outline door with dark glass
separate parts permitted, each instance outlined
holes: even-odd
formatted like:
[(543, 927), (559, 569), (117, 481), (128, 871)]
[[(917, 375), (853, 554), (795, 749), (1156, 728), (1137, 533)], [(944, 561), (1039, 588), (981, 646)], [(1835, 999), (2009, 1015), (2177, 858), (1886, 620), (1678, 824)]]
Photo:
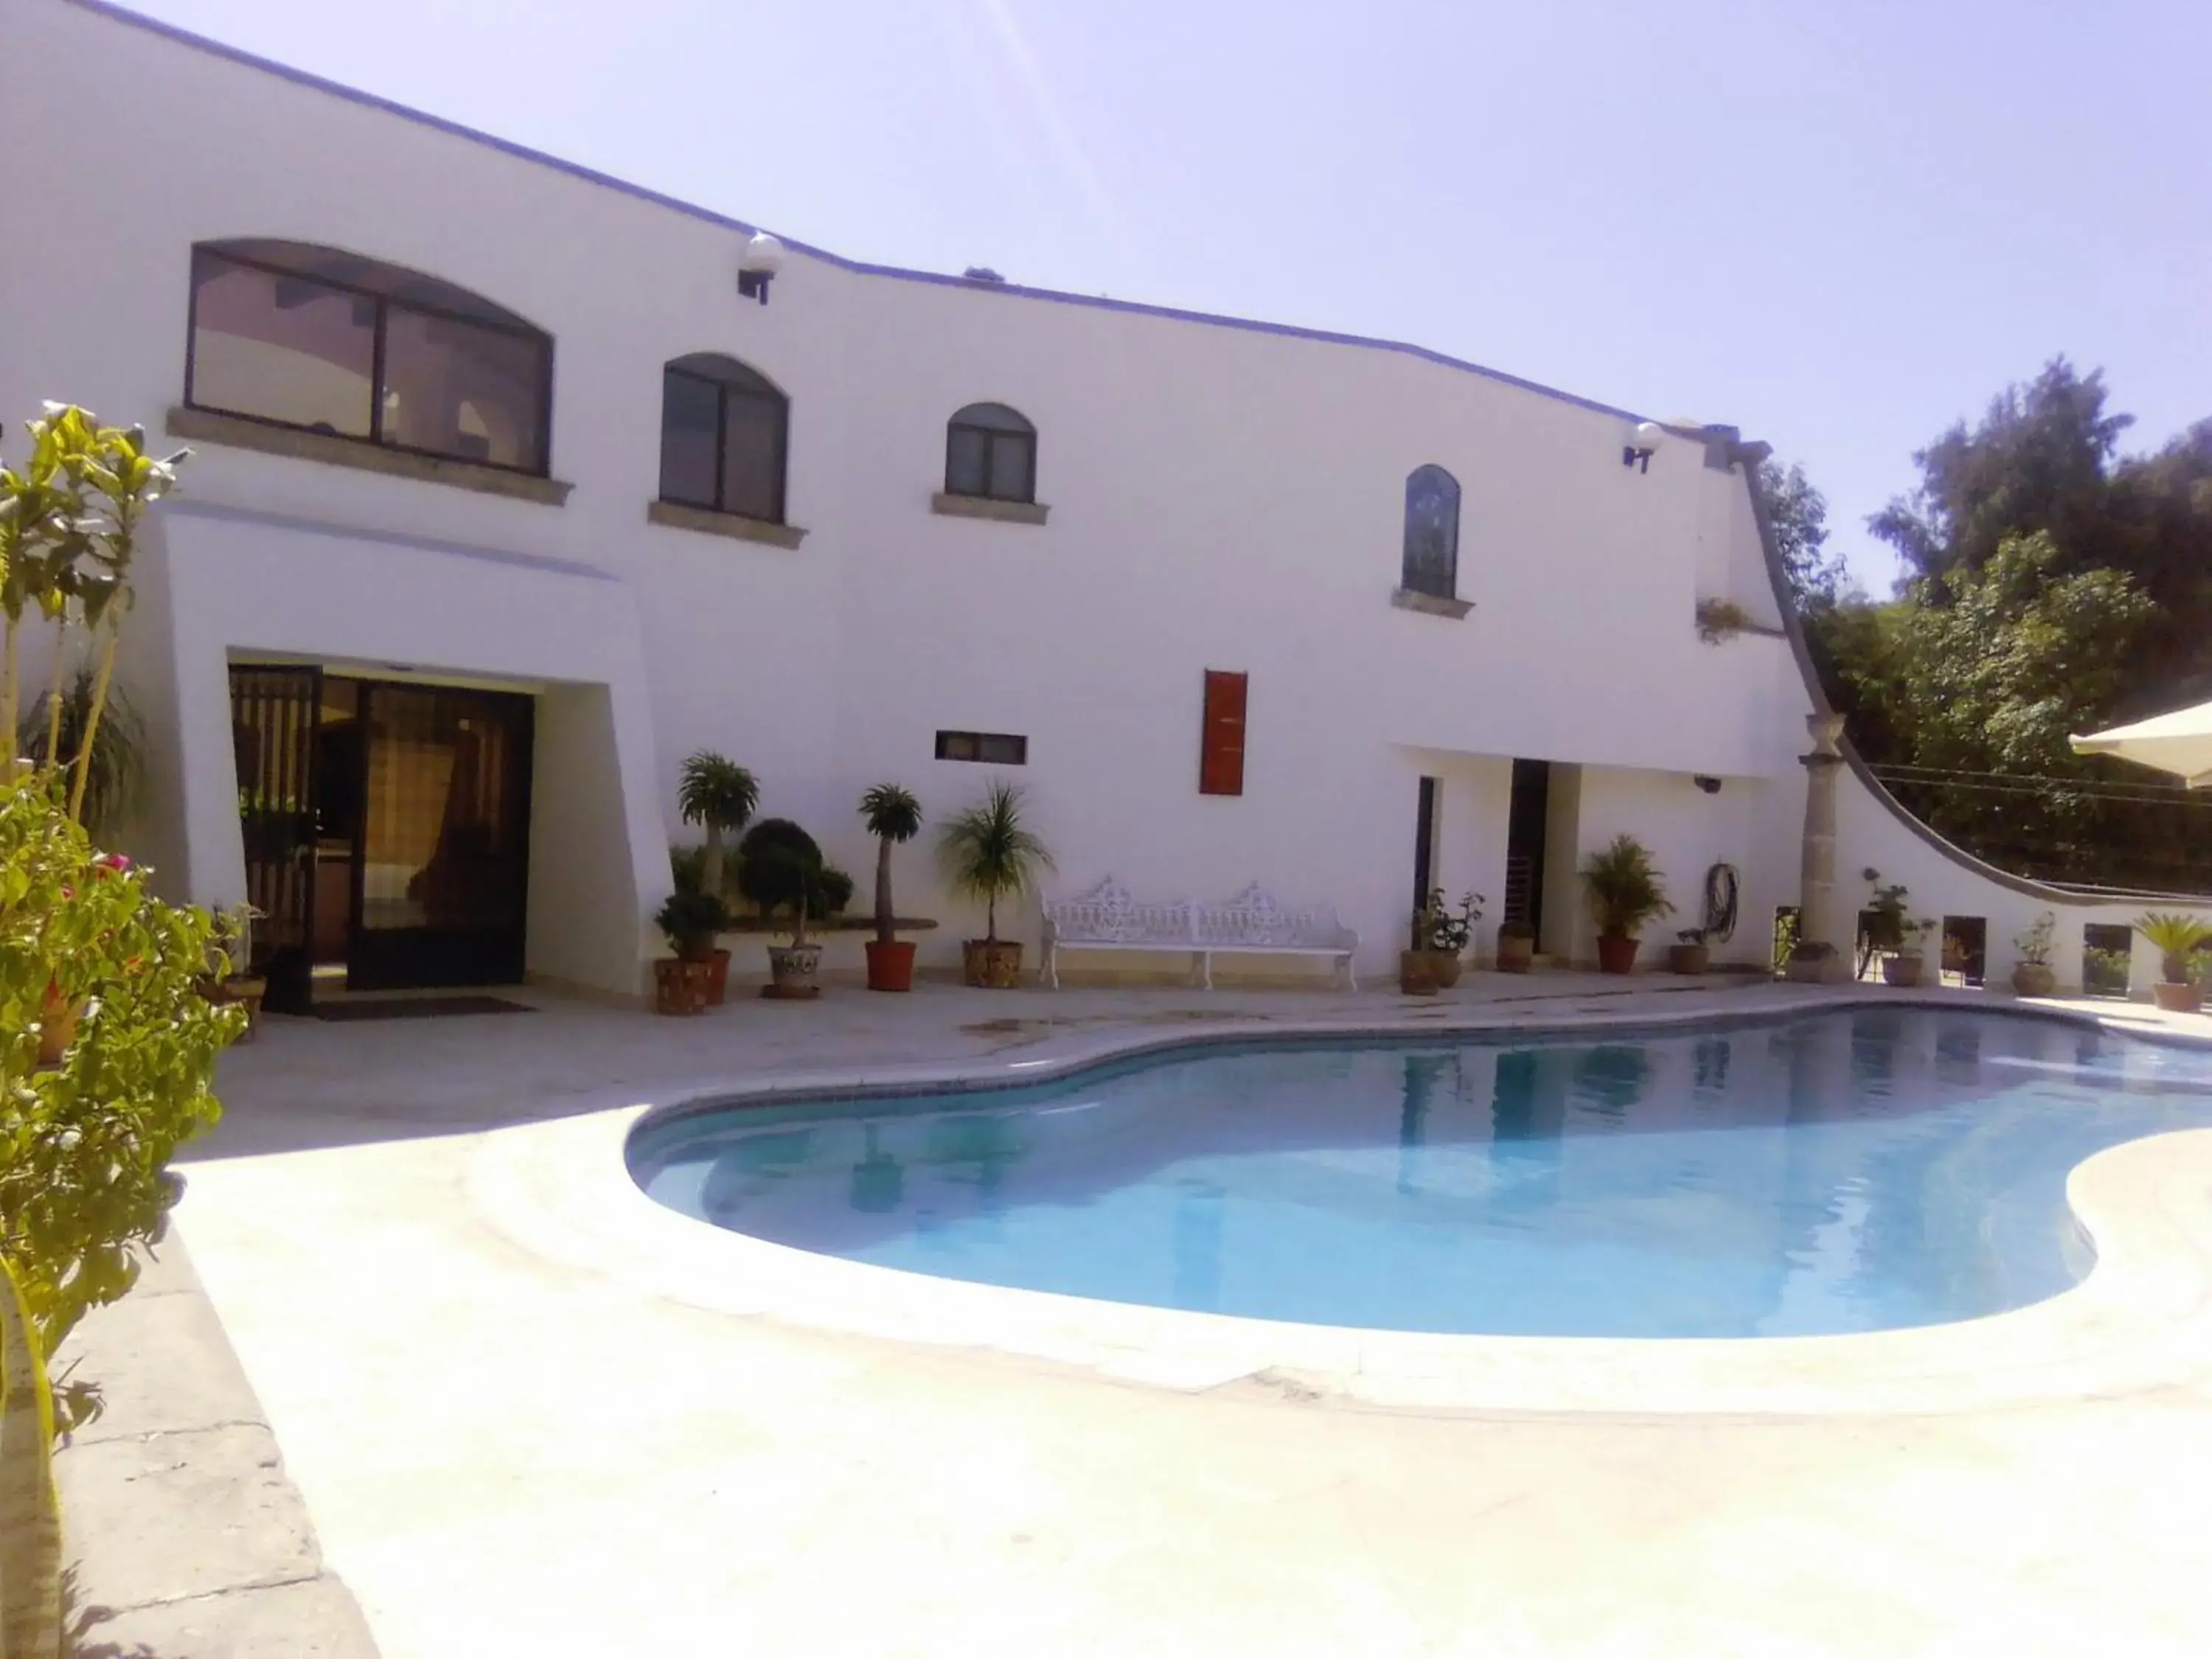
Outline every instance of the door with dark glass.
[(322, 696), (322, 674), (312, 666), (235, 667), (230, 672), (234, 745), (247, 900), (258, 914), (253, 932), (253, 962), (234, 966), (267, 975), (266, 1006), (276, 1012), (303, 1012), (309, 1001), (316, 893), (317, 720)]
[(528, 696), (422, 685), (365, 683), (361, 685), (362, 730), (347, 982), (354, 990), (514, 982), (522, 976), (533, 704)]

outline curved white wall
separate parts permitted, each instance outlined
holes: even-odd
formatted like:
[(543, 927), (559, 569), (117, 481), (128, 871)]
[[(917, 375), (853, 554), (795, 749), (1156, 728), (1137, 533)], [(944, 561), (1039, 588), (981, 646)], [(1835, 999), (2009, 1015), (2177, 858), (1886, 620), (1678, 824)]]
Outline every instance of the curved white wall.
[[(560, 507), (204, 444), (185, 475), (190, 503), (259, 516), (173, 538), (210, 576), (153, 608), (150, 678), (174, 674), (182, 708), (211, 708), (224, 649), (343, 652), (356, 638), (398, 659), (614, 688), (605, 778), (623, 804), (588, 846), (618, 838), (638, 918), (660, 896), (657, 849), (682, 757), (700, 745), (726, 750), (762, 777), (763, 811), (799, 817), (863, 878), (872, 860), (853, 806), (870, 782), (907, 782), (935, 818), (979, 793), (992, 769), (932, 758), (938, 728), (1023, 732), (1039, 826), (1060, 856), (1060, 891), (1114, 872), (1148, 893), (1218, 895), (1256, 877), (1291, 899), (1329, 900), (1364, 933), (1370, 969), (1396, 950), (1410, 896), (1416, 779), (1448, 779), (1440, 879), (1502, 893), (1504, 759), (1525, 755), (1583, 767), (1582, 848), (1626, 828), (1652, 841), (1688, 910), (1708, 863), (1735, 862), (1746, 881), (1739, 955), (1764, 957), (1763, 918), (1795, 895), (1805, 688), (1778, 635), (1701, 643), (1692, 621), (1700, 598), (1734, 599), (1763, 629), (1780, 622), (1741, 465), (1710, 465), (1704, 443), (1677, 438), (1640, 474), (1620, 465), (1624, 416), (1404, 350), (877, 272), (795, 252), (763, 307), (734, 291), (747, 231), (57, 0), (18, 0), (0, 16), (0, 131), (42, 237), (0, 247), (0, 315), (40, 320), (0, 337), (0, 414), (62, 395), (157, 429), (182, 389), (188, 248), (199, 240), (256, 235), (330, 244), (436, 274), (527, 316), (556, 338), (552, 474), (575, 487)], [(727, 352), (792, 397), (788, 520), (810, 532), (797, 550), (646, 524), (657, 480), (661, 364), (693, 351)], [(977, 399), (1009, 403), (1036, 423), (1042, 527), (935, 515), (947, 415)], [(1458, 621), (1395, 609), (1404, 477), (1424, 461), (1446, 465), (1462, 487)], [(1201, 675), (1211, 667), (1251, 676), (1245, 794), (1197, 793)], [(450, 578), (447, 544), (605, 573), (604, 591)], [(227, 788), (172, 767), (191, 805), (195, 890), (223, 888), (198, 867)], [(920, 845), (899, 854), (902, 908), (958, 922)], [(597, 717), (574, 704), (543, 725), (581, 744)], [(1851, 847), (1882, 830), (1852, 808), (1845, 862), (1884, 862)], [(602, 915), (563, 970), (623, 933)], [(962, 928), (949, 924), (924, 950), (947, 960)], [(649, 942), (599, 980), (635, 978)], [(70, 167), (37, 164), (66, 131)], [(315, 614), (342, 594), (343, 625)]]

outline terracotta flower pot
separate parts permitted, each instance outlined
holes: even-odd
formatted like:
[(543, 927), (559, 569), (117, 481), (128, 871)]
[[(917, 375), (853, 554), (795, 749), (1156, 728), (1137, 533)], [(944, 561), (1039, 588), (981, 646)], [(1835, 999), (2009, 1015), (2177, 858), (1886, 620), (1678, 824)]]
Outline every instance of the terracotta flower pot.
[(913, 941), (871, 939), (865, 942), (868, 988), (874, 991), (902, 993), (911, 990), (916, 945)]
[(2013, 988), (2017, 994), (2025, 997), (2048, 997), (2056, 990), (2056, 974), (2047, 963), (2021, 962), (2015, 965), (2011, 976)]
[(1640, 939), (1608, 937), (1601, 935), (1597, 941), (1599, 967), (1601, 972), (1616, 975), (1627, 975), (1632, 971), (1640, 946)]
[(1918, 955), (1892, 954), (1884, 957), (1881, 964), (1881, 976), (1884, 983), (1893, 987), (1913, 988), (1922, 984), (1924, 965), (1923, 959)]
[(1435, 995), (1438, 989), (1438, 982), (1435, 973), (1437, 952), (1409, 949), (1401, 951), (1400, 986), (1402, 994), (1419, 996)]
[(818, 978), (822, 945), (811, 944), (767, 947), (772, 980), (763, 994), (774, 1000), (813, 1000), (821, 994)]
[(712, 962), (670, 957), (654, 961), (655, 1012), (672, 1016), (691, 1016), (704, 1012), (712, 972)]
[(1498, 937), (1497, 949), (1497, 967), (1500, 971), (1522, 973), (1529, 971), (1533, 962), (1534, 940), (1529, 937), (1501, 933)]
[(1679, 975), (1701, 975), (1707, 970), (1710, 961), (1710, 948), (1704, 944), (1678, 943), (1668, 948), (1668, 967), (1670, 971)]
[(1013, 988), (1020, 983), (1022, 945), (1018, 942), (983, 939), (963, 940), (963, 978), (969, 987), (989, 988)]
[(2202, 1008), (2202, 993), (2194, 983), (2162, 981), (2154, 983), (2152, 988), (2154, 1003), (2159, 1009), (2167, 1012), (2197, 1012)]
[(732, 952), (726, 948), (717, 947), (711, 951), (706, 959), (709, 969), (707, 994), (707, 1006), (711, 1007), (725, 1006), (727, 977)]
[(1437, 986), (1443, 989), (1453, 988), (1460, 981), (1463, 965), (1460, 955), (1455, 951), (1434, 950), (1425, 952), (1431, 958), (1431, 974)]

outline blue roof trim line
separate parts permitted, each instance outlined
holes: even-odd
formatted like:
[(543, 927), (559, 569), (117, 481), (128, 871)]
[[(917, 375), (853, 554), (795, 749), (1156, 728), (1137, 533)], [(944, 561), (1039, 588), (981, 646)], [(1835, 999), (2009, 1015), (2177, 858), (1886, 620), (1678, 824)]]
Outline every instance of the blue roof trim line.
[[(1635, 423), (1649, 416), (1407, 342), (1002, 283), (988, 283), (957, 276), (851, 259), (785, 236), (787, 249), (857, 275), (1012, 296), (1407, 356), (1456, 372), (1466, 373), (1597, 414)], [(185, 46), (500, 152), (730, 231), (749, 235), (764, 228), (317, 75), (282, 64), (139, 13), (108, 0), (67, 0), (74, 6)], [(1694, 429), (1659, 422), (1683, 436), (1699, 436)]]

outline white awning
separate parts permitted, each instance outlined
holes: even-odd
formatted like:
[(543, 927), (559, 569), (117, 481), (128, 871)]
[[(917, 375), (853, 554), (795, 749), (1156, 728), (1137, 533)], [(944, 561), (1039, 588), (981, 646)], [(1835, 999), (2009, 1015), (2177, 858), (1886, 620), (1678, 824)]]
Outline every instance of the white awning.
[(2191, 788), (2212, 787), (2212, 702), (2099, 732), (2069, 737), (2069, 744), (2076, 753), (2110, 755), (2180, 776)]

